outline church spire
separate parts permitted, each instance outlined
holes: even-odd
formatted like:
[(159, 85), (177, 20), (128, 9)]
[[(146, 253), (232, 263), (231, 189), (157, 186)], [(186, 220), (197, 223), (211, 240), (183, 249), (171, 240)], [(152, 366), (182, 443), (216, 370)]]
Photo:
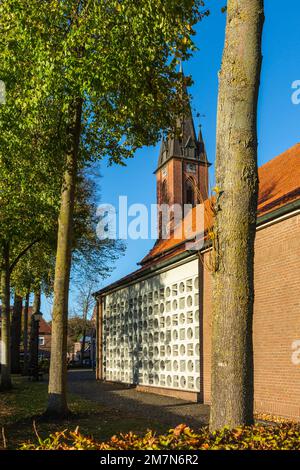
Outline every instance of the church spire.
[(209, 165), (210, 167), (210, 163), (208, 161), (207, 156), (206, 149), (202, 133), (202, 127), (200, 124), (199, 128), (198, 139), (197, 137), (198, 143), (198, 150), (201, 162)]
[(201, 157), (203, 157), (204, 145), (202, 134), (201, 131), (197, 140), (195, 128), (190, 104), (187, 93), (185, 90), (187, 101), (186, 109), (183, 116), (177, 119), (175, 130), (162, 139), (159, 156), (157, 170), (171, 158), (181, 158), (191, 160), (201, 161)]
[[(171, 212), (170, 221), (167, 225), (167, 232), (172, 233), (175, 228), (178, 221), (175, 215), (175, 208), (180, 210), (183, 218), (188, 210), (192, 207), (208, 198), (208, 168), (210, 164), (208, 162), (201, 127), (197, 138), (187, 90), (183, 82), (183, 97), (185, 102), (184, 111), (181, 116), (177, 118), (175, 130), (162, 139), (159, 155), (158, 166), (155, 172), (157, 181), (157, 201), (159, 209), (166, 205), (168, 205)], [(162, 238), (166, 227), (162, 220), (162, 213), (160, 209), (158, 211), (158, 218), (159, 238)]]

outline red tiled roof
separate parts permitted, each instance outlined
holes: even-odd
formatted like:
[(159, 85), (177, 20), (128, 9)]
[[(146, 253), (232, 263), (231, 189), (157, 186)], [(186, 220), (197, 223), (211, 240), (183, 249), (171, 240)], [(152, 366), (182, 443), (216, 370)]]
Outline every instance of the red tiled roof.
[[(39, 333), (42, 334), (47, 334), (51, 335), (51, 325), (42, 317), (39, 323)], [(30, 320), (32, 313), (32, 306), (29, 306), (28, 312), (29, 324), (29, 328), (30, 326)], [(10, 310), (12, 314), (13, 308), (13, 306), (10, 306)], [(1, 305), (0, 307), (0, 318), (1, 316)], [(24, 308), (23, 306), (22, 313), (24, 313)]]
[[(172, 249), (176, 249), (176, 255), (180, 250), (181, 246), (190, 238), (194, 238), (196, 232), (195, 227), (196, 217), (196, 213), (195, 208), (185, 217), (184, 221), (175, 228), (173, 236), (167, 239), (158, 240), (154, 246), (146, 256), (141, 262), (142, 265), (163, 253)], [(213, 198), (204, 201), (203, 222), (204, 227), (201, 227), (198, 231), (198, 233), (203, 233), (212, 226), (213, 220), (212, 204)]]
[[(42, 317), (39, 323), (39, 334), (47, 334), (51, 335), (52, 330), (51, 329), (51, 325)], [(29, 321), (29, 325), (30, 323), (30, 318), (32, 314), (32, 306), (29, 306), (28, 313)], [(23, 313), (24, 311), (24, 306), (23, 308)]]
[[(283, 206), (300, 199), (300, 144), (297, 144), (291, 148), (263, 165), (258, 169), (259, 177), (259, 189), (258, 208), (257, 213), (259, 217), (272, 212), (277, 209)], [(189, 232), (194, 237), (192, 231), (184, 230), (183, 226), (187, 218), (185, 218), (183, 224), (179, 224), (171, 238), (157, 241), (154, 246), (141, 262), (142, 267), (109, 286), (109, 290), (138, 277), (148, 268), (158, 261), (169, 259), (185, 251), (187, 247), (185, 243), (189, 238)], [(201, 232), (205, 233), (213, 224), (212, 199), (209, 199), (204, 202), (204, 226)], [(188, 225), (194, 230), (194, 223), (195, 217), (192, 216), (192, 223)], [(188, 217), (190, 219), (191, 213)]]
[(259, 191), (258, 216), (262, 215), (296, 200), (300, 198), (300, 142), (283, 153), (266, 163), (259, 168)]
[(47, 334), (51, 335), (52, 329), (51, 331), (51, 327), (48, 322), (47, 322), (42, 318), (39, 323), (39, 333), (42, 334)]

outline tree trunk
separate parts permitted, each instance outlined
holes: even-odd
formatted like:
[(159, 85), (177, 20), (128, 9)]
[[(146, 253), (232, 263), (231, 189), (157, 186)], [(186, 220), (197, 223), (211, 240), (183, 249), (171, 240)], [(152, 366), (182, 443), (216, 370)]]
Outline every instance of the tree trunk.
[(81, 129), (82, 99), (76, 99), (70, 113), (71, 119), (70, 127), (68, 133), (68, 148), (66, 162), (66, 168), (64, 174), (61, 197), (61, 202), (59, 218), (54, 287), (54, 299), (52, 323), (51, 359), (50, 363), (48, 397), (48, 406), (45, 414), (49, 416), (65, 417), (68, 413), (66, 392), (67, 372), (67, 332), (68, 310), (69, 283), (71, 263), (72, 233), (75, 189), (77, 174), (77, 164)]
[(84, 328), (82, 337), (81, 350), (81, 355), (80, 362), (81, 366), (83, 366), (84, 356), (85, 346), (86, 332), (86, 328)]
[(15, 294), (14, 299), (14, 304), (11, 322), (11, 372), (18, 374), (21, 372), (20, 361), (20, 354), (21, 332), (22, 310), (22, 302), (23, 300), (21, 296)]
[(213, 287), (212, 374), (212, 401), (210, 423), (211, 431), (226, 426), (232, 428), (239, 425), (246, 425), (253, 423), (253, 361), (252, 326), (254, 291), (253, 272), (258, 184), (257, 163), (257, 103), (261, 64), (261, 40), (264, 17), (264, 9), (263, 0), (227, 0), (227, 20), (225, 44), (219, 82), (216, 165), (216, 190), (218, 195), (216, 203), (215, 237), (216, 243), (216, 262)]
[(1, 301), (2, 305), (1, 326), (1, 390), (8, 390), (12, 387), (11, 378), (10, 344), (10, 277), (9, 254), (9, 243), (5, 242), (3, 246), (2, 252), (1, 275)]
[(83, 315), (84, 325), (82, 337), (81, 349), (81, 353), (80, 362), (81, 366), (83, 366), (84, 356), (85, 347), (86, 339), (86, 330), (87, 318), (89, 306), (89, 299), (90, 293), (88, 293), (85, 302)]
[(38, 345), (38, 322), (34, 319), (36, 313), (37, 315), (40, 311), (41, 299), (41, 290), (39, 289), (34, 292), (34, 298), (31, 318), (30, 327), (30, 334), (29, 357), (29, 365), (32, 376), (38, 380), (37, 374), (38, 364), (38, 347), (35, 345)]
[(23, 375), (28, 375), (28, 367), (29, 363), (28, 352), (28, 321), (29, 301), (30, 294), (29, 291), (26, 295), (25, 302), (24, 310), (23, 331), (23, 346), (24, 356), (23, 371)]

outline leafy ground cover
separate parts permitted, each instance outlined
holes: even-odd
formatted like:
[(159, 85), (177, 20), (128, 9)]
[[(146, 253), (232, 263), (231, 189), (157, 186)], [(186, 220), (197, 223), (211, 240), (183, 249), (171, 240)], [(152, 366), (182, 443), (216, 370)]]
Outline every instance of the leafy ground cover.
[(99, 442), (89, 437), (82, 435), (77, 429), (73, 432), (66, 431), (54, 433), (45, 440), (39, 439), (37, 443), (27, 443), (23, 444), (22, 449), (27, 450), (176, 450), (296, 450), (300, 450), (300, 425), (289, 423), (272, 426), (255, 426), (233, 429), (235, 430), (224, 429), (211, 434), (206, 426), (196, 433), (188, 427), (182, 424), (171, 430), (165, 434), (157, 435), (152, 431), (147, 432), (144, 436), (139, 436), (131, 432), (126, 434), (121, 434), (114, 436), (106, 442)]
[(24, 442), (30, 441), (37, 442), (37, 432), (41, 439), (45, 439), (50, 434), (66, 429), (74, 429), (78, 426), (84, 435), (92, 436), (96, 439), (103, 440), (109, 439), (113, 435), (120, 432), (126, 433), (132, 431), (138, 434), (146, 432), (149, 428), (154, 429), (158, 432), (164, 432), (166, 427), (155, 421), (135, 416), (134, 414), (124, 413), (101, 405), (92, 401), (80, 398), (78, 394), (69, 394), (68, 399), (69, 406), (72, 413), (68, 419), (56, 422), (50, 422), (44, 419), (42, 415), (46, 407), (47, 399), (47, 382), (29, 382), (27, 378), (13, 375), (13, 389), (9, 392), (0, 392), (0, 448), (17, 449)]
[(14, 386), (11, 392), (0, 393), (0, 427), (2, 431), (2, 440), (0, 437), (0, 448), (31, 450), (96, 450), (123, 450), (127, 449), (162, 450), (170, 449), (189, 450), (197, 449), (202, 450), (214, 450), (221, 449), (236, 450), (240, 449), (247, 450), (300, 450), (300, 423), (285, 422), (283, 418), (266, 415), (256, 415), (257, 420), (265, 422), (251, 427), (239, 428), (232, 430), (224, 429), (212, 434), (205, 425), (195, 432), (183, 423), (166, 432), (166, 426), (159, 422), (134, 415), (134, 410), (130, 413), (121, 412), (87, 399), (83, 399), (76, 394), (70, 394), (68, 398), (70, 409), (72, 413), (68, 419), (56, 422), (49, 422), (42, 417), (46, 406), (47, 396), (47, 382), (29, 382), (26, 377), (14, 376), (13, 381)]

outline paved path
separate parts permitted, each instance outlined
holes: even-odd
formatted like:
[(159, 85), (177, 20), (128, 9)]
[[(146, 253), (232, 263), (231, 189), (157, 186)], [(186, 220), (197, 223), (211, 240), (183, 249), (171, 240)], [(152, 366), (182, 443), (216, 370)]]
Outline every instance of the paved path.
[(193, 403), (179, 399), (141, 392), (137, 392), (134, 388), (129, 388), (119, 384), (109, 384), (100, 382), (95, 380), (93, 371), (88, 370), (70, 370), (68, 374), (69, 391), (89, 400), (97, 402), (107, 407), (130, 414), (135, 414), (147, 419), (159, 422), (167, 426), (172, 427), (183, 422), (195, 429), (208, 422), (209, 408), (207, 405)]

